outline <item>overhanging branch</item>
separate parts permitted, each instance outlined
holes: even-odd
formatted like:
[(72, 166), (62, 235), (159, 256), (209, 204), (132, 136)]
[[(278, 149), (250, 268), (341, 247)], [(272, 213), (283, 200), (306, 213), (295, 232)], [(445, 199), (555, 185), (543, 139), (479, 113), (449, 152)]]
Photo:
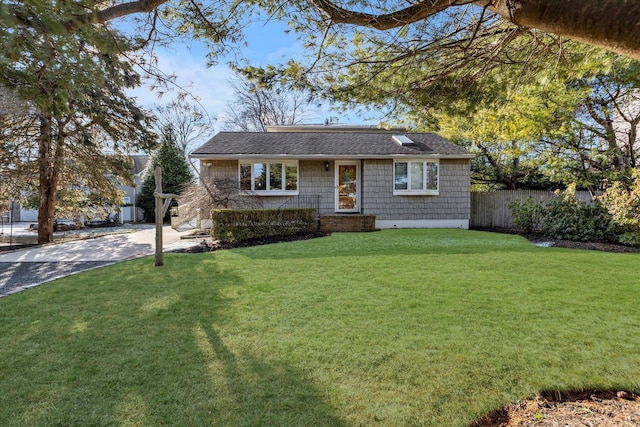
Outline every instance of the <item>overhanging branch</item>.
[(311, 2), (319, 11), (327, 16), (333, 23), (349, 24), (368, 27), (380, 30), (387, 30), (399, 27), (425, 19), (438, 13), (445, 10), (450, 7), (473, 3), (472, 1), (458, 0), (432, 0), (420, 1), (406, 8), (402, 9), (386, 14), (373, 14), (349, 10), (339, 7), (331, 1), (323, 0), (312, 0)]
[(77, 17), (73, 20), (65, 23), (65, 28), (71, 32), (82, 26), (92, 24), (100, 24), (122, 17), (138, 13), (147, 13), (152, 11), (169, 0), (138, 0), (130, 2), (117, 4), (108, 8), (83, 15)]

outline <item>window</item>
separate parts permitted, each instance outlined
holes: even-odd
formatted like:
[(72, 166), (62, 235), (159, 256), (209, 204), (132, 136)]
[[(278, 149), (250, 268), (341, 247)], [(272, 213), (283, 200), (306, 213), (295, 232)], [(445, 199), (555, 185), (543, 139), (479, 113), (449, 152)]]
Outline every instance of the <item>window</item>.
[(394, 161), (394, 189), (393, 193), (396, 195), (437, 195), (439, 190), (438, 183), (438, 169), (439, 163), (436, 161), (413, 160), (411, 161)]
[(240, 187), (242, 191), (250, 191), (258, 194), (267, 195), (286, 195), (297, 194), (298, 188), (298, 162), (283, 162), (257, 161), (255, 162), (241, 162), (239, 170), (240, 178)]

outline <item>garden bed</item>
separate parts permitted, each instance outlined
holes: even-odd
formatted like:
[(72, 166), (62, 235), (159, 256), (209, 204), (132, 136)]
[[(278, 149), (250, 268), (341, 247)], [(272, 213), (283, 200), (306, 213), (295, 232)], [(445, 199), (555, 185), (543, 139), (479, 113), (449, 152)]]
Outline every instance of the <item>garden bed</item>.
[(640, 424), (640, 397), (634, 394), (623, 391), (614, 392), (610, 391), (581, 391), (566, 393), (550, 392), (539, 395), (534, 399), (516, 403), (494, 413), (473, 424), (472, 427), (541, 427), (564, 426), (578, 427), (597, 426), (635, 426)]
[(593, 250), (620, 253), (636, 253), (640, 252), (640, 247), (628, 246), (617, 244), (598, 242), (585, 242), (566, 240), (551, 239), (540, 235), (523, 233), (517, 229), (507, 228), (494, 229), (476, 228), (473, 230), (492, 232), (506, 234), (517, 234), (526, 238), (534, 244), (546, 244), (543, 246), (549, 246), (574, 249)]
[(231, 249), (241, 247), (248, 247), (276, 243), (304, 240), (326, 236), (326, 233), (320, 232), (305, 233), (286, 236), (273, 236), (261, 238), (244, 240), (237, 242), (221, 242), (211, 239), (207, 232), (198, 231), (192, 235), (184, 237), (191, 239), (198, 238), (202, 238), (201, 244), (190, 247), (177, 249), (171, 252), (180, 253), (198, 253), (214, 251), (224, 249)]

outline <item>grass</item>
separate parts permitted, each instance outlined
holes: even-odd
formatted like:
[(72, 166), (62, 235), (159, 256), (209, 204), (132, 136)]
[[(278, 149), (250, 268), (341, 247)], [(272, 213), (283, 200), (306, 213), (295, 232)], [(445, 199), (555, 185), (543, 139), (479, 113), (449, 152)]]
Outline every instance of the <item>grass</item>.
[(165, 254), (165, 267), (155, 269), (152, 258), (135, 260), (73, 276), (0, 299), (0, 425), (7, 426), (167, 425), (176, 426), (322, 426), (397, 425), (463, 426), (489, 411), (544, 390), (591, 388), (640, 391), (640, 329), (638, 255), (534, 247), (521, 237), (460, 230), (390, 230), (363, 234), (335, 234), (328, 238), (201, 254)]

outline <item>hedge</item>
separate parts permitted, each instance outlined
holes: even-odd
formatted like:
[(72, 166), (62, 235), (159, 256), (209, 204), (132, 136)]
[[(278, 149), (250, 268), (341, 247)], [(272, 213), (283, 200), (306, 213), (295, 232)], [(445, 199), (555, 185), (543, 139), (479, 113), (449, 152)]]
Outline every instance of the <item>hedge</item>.
[(236, 242), (246, 240), (278, 236), (285, 236), (312, 232), (317, 230), (317, 215), (315, 209), (295, 209), (211, 209), (211, 235), (213, 239), (225, 242)]

